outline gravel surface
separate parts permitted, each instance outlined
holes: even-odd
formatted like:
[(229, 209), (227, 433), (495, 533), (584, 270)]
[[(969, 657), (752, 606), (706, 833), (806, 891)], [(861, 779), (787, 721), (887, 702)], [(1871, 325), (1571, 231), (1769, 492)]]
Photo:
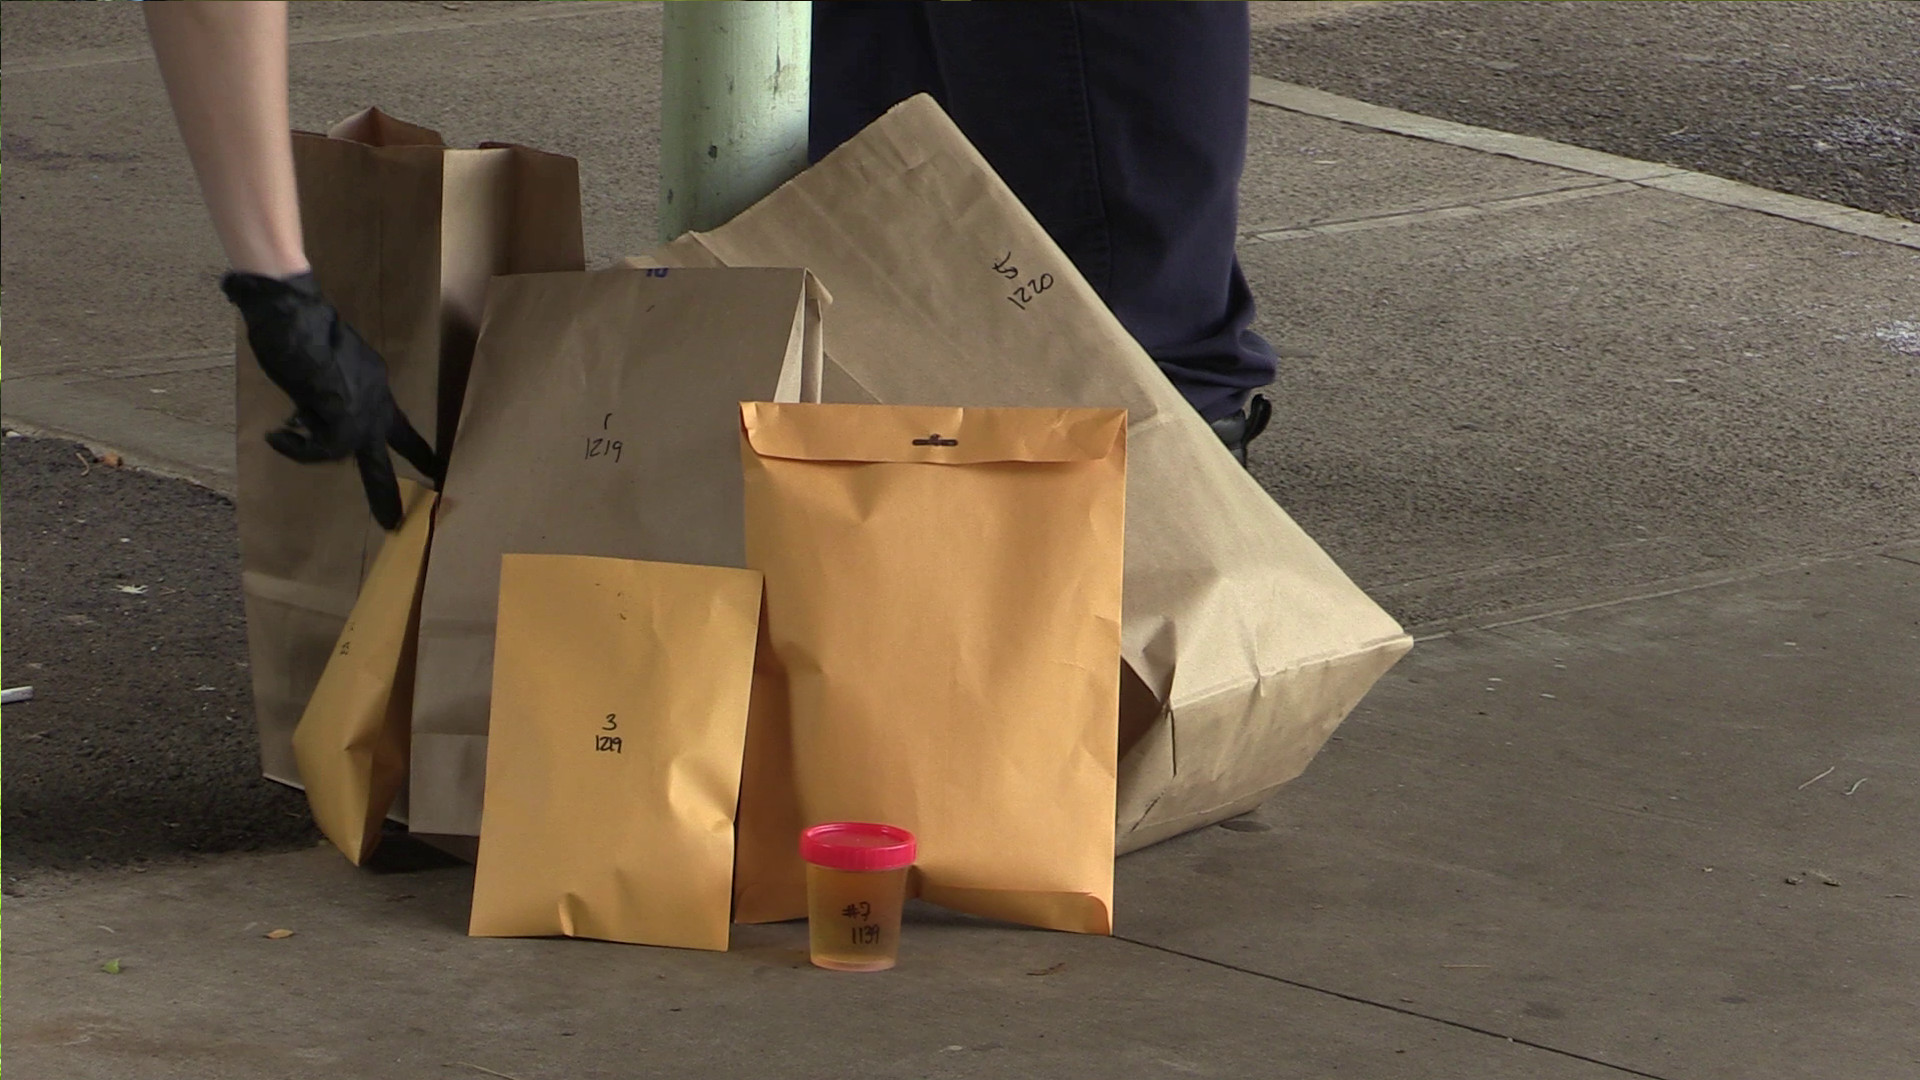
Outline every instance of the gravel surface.
[(1920, 3), (1889, 0), (1834, 2), (1606, 2), (1392, 3), (1346, 9), (1302, 24), (1255, 26), (1254, 68), (1257, 73), (1408, 111), (1675, 165), (1787, 192), (1920, 221)]
[(5, 678), (7, 685), (34, 685), (35, 700), (7, 708), (3, 730), (5, 877), (9, 891), (33, 871), (128, 865), (202, 853), (309, 846), (316, 841), (303, 794), (260, 778), (251, 709), (233, 505), (224, 498), (188, 483), (91, 462), (82, 447), (56, 440), (7, 438), (0, 467), (0, 494), (4, 495)]

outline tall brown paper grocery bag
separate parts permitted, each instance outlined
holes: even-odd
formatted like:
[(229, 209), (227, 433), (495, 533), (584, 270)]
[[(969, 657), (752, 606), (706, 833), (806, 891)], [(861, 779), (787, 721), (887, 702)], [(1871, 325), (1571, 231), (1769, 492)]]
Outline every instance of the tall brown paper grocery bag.
[(501, 573), (485, 803), (469, 930), (475, 936), (562, 936), (719, 950), (728, 948), (735, 815), (761, 597), (761, 576), (749, 570), (573, 556), (507, 555)]
[(419, 599), (436, 495), (404, 479), (401, 483), (405, 513), (401, 527), (383, 543), (291, 741), (312, 813), (323, 834), (355, 865), (363, 863), (379, 842), (382, 824), (406, 783)]
[(1301, 771), (1375, 681), (1411, 646), (1411, 640), (1232, 459), (1042, 229), (932, 99), (923, 95), (902, 104), (808, 170), (717, 230), (685, 236), (639, 262), (663, 265), (807, 266), (836, 298), (823, 382), (824, 400), (974, 406), (1086, 406), (1126, 408), (1130, 426), (1121, 752), (1116, 827), (1121, 852), (1251, 810)]
[[(493, 284), (436, 528), (422, 609), (409, 813), (413, 831), (445, 837), (474, 837), (479, 831), (500, 560), (505, 553), (590, 555), (733, 567), (745, 565), (737, 436), (740, 400), (817, 398), (822, 296), (806, 271), (795, 269), (622, 270), (502, 277)], [(456, 853), (472, 846), (441, 842)]]
[[(580, 268), (584, 262), (576, 161), (512, 145), (449, 150), (435, 132), (398, 121), (372, 108), (340, 123), (326, 135), (295, 132), (294, 149), (306, 249), (320, 284), (345, 317), (385, 358), (396, 401), (422, 433), (443, 450), (449, 446), (487, 281), (494, 274)], [(353, 462), (299, 465), (270, 450), (263, 436), (291, 416), (289, 399), (261, 373), (240, 332), (236, 360), (237, 503), (252, 681), (263, 772), (277, 781), (300, 783), (290, 739), (381, 542)]]
[(743, 922), (793, 918), (805, 913), (804, 872), (795, 848), (800, 827), (841, 820), (887, 822), (916, 833), (918, 895), (958, 911), (1055, 929), (1094, 933), (1111, 932), (1116, 732), (1126, 488), (1126, 418), (1120, 410), (1000, 409), (746, 403), (741, 406), (748, 561), (765, 574), (767, 655), (748, 738), (755, 764), (790, 757), (792, 804), (783, 785), (747, 786), (742, 790), (735, 916)]

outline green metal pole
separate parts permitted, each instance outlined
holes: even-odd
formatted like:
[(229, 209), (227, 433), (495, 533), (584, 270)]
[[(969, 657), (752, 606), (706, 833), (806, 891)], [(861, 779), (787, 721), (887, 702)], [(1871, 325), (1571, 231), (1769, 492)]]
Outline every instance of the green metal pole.
[(660, 219), (661, 239), (719, 226), (806, 167), (812, 4), (790, 0), (674, 0), (664, 6)]

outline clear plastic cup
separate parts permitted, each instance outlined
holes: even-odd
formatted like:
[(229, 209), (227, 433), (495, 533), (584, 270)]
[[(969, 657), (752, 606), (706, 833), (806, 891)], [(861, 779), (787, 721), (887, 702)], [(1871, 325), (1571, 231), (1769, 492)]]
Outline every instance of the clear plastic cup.
[(819, 825), (802, 832), (799, 851), (807, 863), (809, 913), (810, 959), (815, 966), (840, 971), (881, 971), (895, 966), (908, 871), (916, 856), (916, 841), (908, 830), (884, 824), (844, 822)]

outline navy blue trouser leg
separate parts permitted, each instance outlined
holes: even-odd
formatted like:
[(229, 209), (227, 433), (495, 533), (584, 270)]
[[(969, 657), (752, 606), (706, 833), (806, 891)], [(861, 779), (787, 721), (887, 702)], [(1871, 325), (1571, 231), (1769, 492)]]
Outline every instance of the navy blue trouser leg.
[(1241, 408), (1249, 391), (1272, 382), (1276, 363), (1271, 345), (1249, 329), (1255, 306), (1235, 256), (1238, 184), (1245, 157), (1249, 63), (1247, 5), (1227, 2), (930, 2), (815, 2), (810, 152), (816, 160), (897, 103), (921, 91), (933, 94), (1190, 402), (1209, 420)]

